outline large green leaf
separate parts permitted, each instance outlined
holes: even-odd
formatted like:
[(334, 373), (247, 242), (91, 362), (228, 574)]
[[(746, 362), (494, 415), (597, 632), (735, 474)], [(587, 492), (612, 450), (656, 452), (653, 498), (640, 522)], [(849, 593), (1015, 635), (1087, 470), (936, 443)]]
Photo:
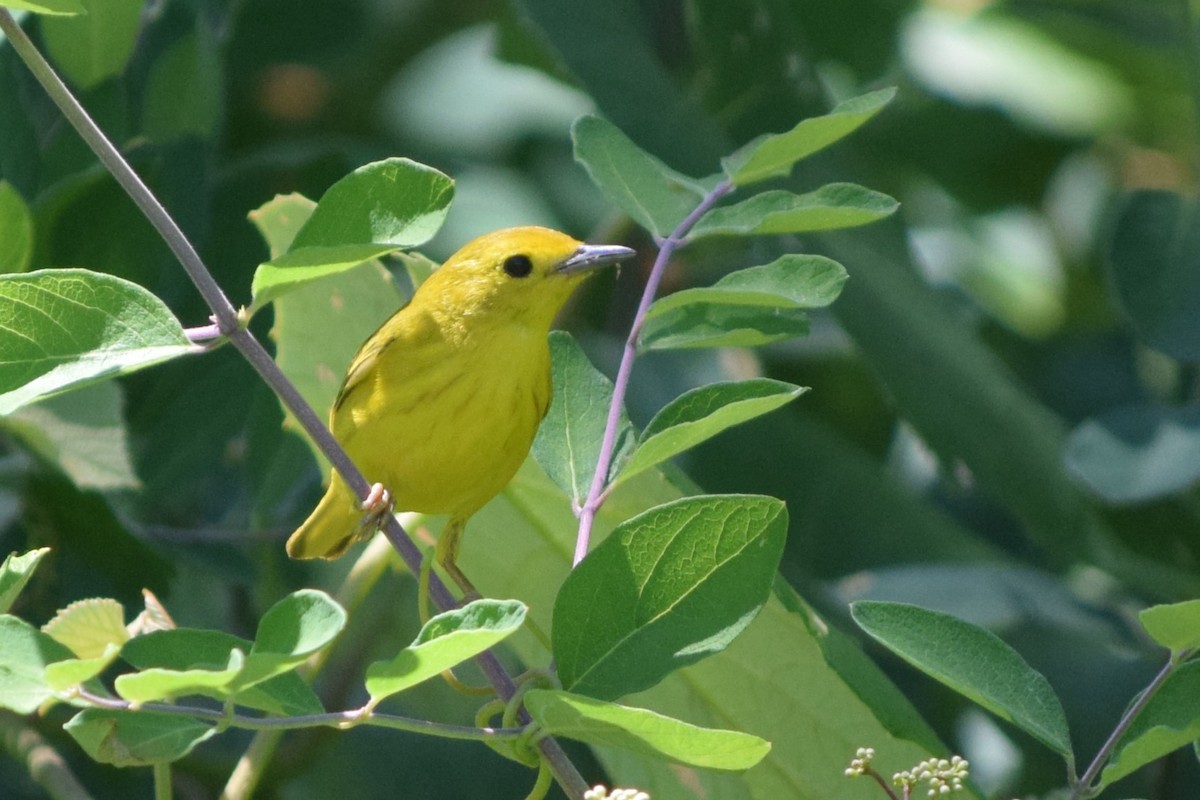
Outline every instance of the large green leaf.
[(266, 611), (260, 620), (254, 643), (247, 656), (245, 667), (237, 676), (234, 686), (241, 690), (294, 669), (314, 653), (328, 645), (344, 628), (346, 621), (346, 611), (322, 590), (301, 589), (283, 598)]
[(667, 460), (737, 424), (770, 412), (794, 400), (808, 389), (779, 381), (761, 378), (742, 381), (717, 383), (691, 390), (676, 398), (657, 414), (642, 432), (630, 456), (619, 468), (613, 483), (619, 483)]
[(599, 117), (585, 116), (576, 121), (572, 128), (575, 156), (608, 199), (650, 232), (660, 237), (668, 236), (700, 202), (706, 190), (693, 180), (673, 170), (640, 148), (613, 124)]
[(86, 13), (81, 0), (5, 0), (3, 5), (9, 8), (30, 10), (35, 13), (50, 15), (70, 15)]
[(894, 213), (899, 204), (892, 197), (853, 184), (835, 183), (802, 195), (780, 190), (762, 192), (736, 204), (714, 208), (701, 217), (688, 235), (689, 240), (711, 236), (796, 233), (852, 227), (869, 223)]
[(772, 498), (749, 495), (689, 497), (654, 508), (622, 524), (573, 571), (564, 584), (555, 603), (552, 641), (559, 677), (567, 690), (603, 699), (611, 699), (655, 685), (671, 672), (722, 650), (750, 623), (768, 597), (786, 536), (787, 514), (783, 504)]
[[(343, 271), (397, 249), (424, 243), (436, 233), (448, 212), (454, 189), (451, 179), (434, 169), (403, 158), (391, 158), (360, 167), (331, 186), (290, 240), (286, 251), (259, 267), (253, 280), (254, 304), (258, 306), (313, 281)], [(285, 219), (281, 224), (290, 227), (293, 221)], [(264, 218), (255, 218), (261, 230)], [(292, 206), (300, 212), (301, 205)]]
[(1073, 756), (1065, 715), (1057, 696), (1044, 677), (993, 633), (949, 615), (906, 604), (871, 601), (861, 601), (851, 606), (853, 618), (868, 634), (912, 665), (1004, 719), (1013, 723), (1056, 752), (1068, 758)]
[(611, 745), (653, 757), (664, 757), (676, 763), (708, 769), (743, 771), (759, 763), (771, 749), (770, 743), (758, 737), (735, 731), (703, 728), (654, 712), (560, 691), (532, 690), (526, 694), (524, 703), (531, 715), (547, 733), (598, 745)]
[(734, 184), (741, 186), (775, 177), (786, 176), (797, 162), (847, 136), (871, 118), (893, 99), (897, 90), (893, 88), (873, 92), (844, 101), (827, 114), (803, 120), (788, 132), (763, 137), (748, 144), (722, 162), (725, 171)]
[[(866, 741), (881, 751), (876, 764), (887, 775), (946, 751), (913, 708), (860, 649), (796, 599), (790, 589), (776, 583), (776, 593), (746, 630), (725, 651), (672, 673), (653, 688), (623, 701), (708, 727), (744, 730), (774, 744), (763, 763), (741, 775), (689, 770), (619, 748), (596, 748), (607, 772), (658, 797), (692, 797), (698, 792), (710, 797), (877, 800), (879, 788), (845, 779), (840, 770)], [(473, 516), (459, 562), (485, 595), (521, 598), (540, 629), (549, 629), (556, 592), (570, 571), (576, 525), (569, 501), (531, 459), (497, 499)], [(618, 487), (599, 510), (594, 537), (599, 539), (619, 523), (653, 506), (680, 496), (680, 483), (652, 469)], [(543, 643), (525, 630), (507, 640), (526, 664), (545, 663), (550, 657)]]
[(768, 264), (729, 273), (710, 287), (683, 290), (661, 297), (649, 309), (637, 343), (642, 350), (694, 347), (751, 347), (807, 333), (808, 325), (805, 309), (827, 306), (837, 298), (846, 279), (845, 270), (836, 262), (822, 256), (787, 254)]
[[(596, 369), (573, 338), (565, 332), (553, 331), (550, 335), (553, 391), (551, 403), (533, 443), (532, 454), (560, 488), (577, 503), (582, 503), (586, 497), (594, 477), (613, 390), (612, 383)], [(633, 429), (622, 411), (612, 466), (617, 466), (633, 444)]]
[(0, 351), (6, 355), (0, 365), (0, 415), (7, 414), (36, 399), (121, 374), (185, 354), (191, 347), (180, 325), (161, 300), (139, 286), (116, 277), (80, 269), (61, 269), (0, 276)]
[(373, 705), (394, 694), (398, 693), (454, 667), (496, 645), (520, 628), (525, 619), (526, 607), (517, 601), (483, 599), (433, 617), (425, 624), (415, 641), (392, 659), (371, 664), (366, 671), (366, 688)]

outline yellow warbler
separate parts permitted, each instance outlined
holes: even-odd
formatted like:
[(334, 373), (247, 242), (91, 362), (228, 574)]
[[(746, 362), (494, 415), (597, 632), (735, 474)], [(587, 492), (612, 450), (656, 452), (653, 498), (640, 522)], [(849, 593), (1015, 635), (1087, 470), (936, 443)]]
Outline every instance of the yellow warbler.
[[(554, 318), (572, 292), (594, 269), (634, 255), (628, 247), (583, 244), (564, 234), (540, 227), (520, 227), (489, 233), (466, 244), (420, 286), (410, 301), (367, 339), (353, 359), (330, 414), (330, 429), (368, 480), (376, 482), (373, 497), (385, 487), (399, 510), (451, 515), (437, 545), (436, 558), (465, 591), (473, 591), (455, 563), (465, 521), (505, 486), (527, 455), (551, 397), (550, 360), (547, 335)], [(335, 470), (326, 493), (308, 519), (288, 538), (287, 551), (292, 558), (337, 558), (355, 541), (372, 534), (375, 526), (363, 523), (363, 507)]]

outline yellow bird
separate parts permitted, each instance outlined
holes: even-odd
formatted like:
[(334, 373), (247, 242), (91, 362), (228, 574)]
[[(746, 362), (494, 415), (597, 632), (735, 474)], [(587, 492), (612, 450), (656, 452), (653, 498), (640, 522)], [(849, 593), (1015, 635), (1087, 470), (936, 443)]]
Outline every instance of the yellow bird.
[[(505, 487), (526, 457), (551, 397), (550, 357), (547, 338), (552, 322), (573, 291), (595, 269), (635, 255), (627, 247), (584, 244), (564, 234), (537, 226), (499, 230), (475, 239), (456, 252), (419, 287), (410, 301), (370, 336), (353, 358), (330, 414), (329, 428), (373, 487), (372, 498), (388, 495), (398, 509), (451, 516), (437, 543), (436, 559), (467, 593), (474, 591), (455, 563), (466, 520)], [(377, 526), (335, 470), (326, 493), (308, 518), (288, 539), (287, 554), (294, 558), (338, 558), (352, 544), (371, 535)]]

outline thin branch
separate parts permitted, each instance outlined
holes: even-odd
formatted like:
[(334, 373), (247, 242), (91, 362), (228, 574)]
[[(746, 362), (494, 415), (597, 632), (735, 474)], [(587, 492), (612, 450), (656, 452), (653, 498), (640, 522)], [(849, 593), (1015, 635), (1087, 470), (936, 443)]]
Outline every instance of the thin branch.
[(524, 733), (524, 728), (498, 728), (455, 725), (374, 712), (363, 713), (362, 709), (282, 717), (260, 717), (228, 712), (217, 709), (159, 703), (135, 704), (125, 700), (100, 695), (81, 689), (76, 697), (96, 707), (119, 711), (138, 711), (210, 721), (222, 726), (251, 730), (290, 730), (317, 727), (328, 727), (344, 730), (362, 725), (430, 735), (456, 740), (483, 741), (514, 739)]
[(1175, 670), (1180, 662), (1172, 656), (1151, 682), (1138, 696), (1125, 712), (1082, 776), (1071, 789), (1070, 800), (1093, 796), (1094, 791), (1093, 784), (1108, 761), (1113, 751), (1132, 723)]
[[(369, 485), (326, 427), (283, 374), (258, 341), (240, 325), (237, 313), (183, 232), (65, 86), (6, 9), (0, 7), (0, 29), (64, 115), (167, 243), (211, 309), (216, 324), (279, 396), (357, 496), (366, 498)], [(564, 790), (572, 797), (580, 797), (589, 788), (561, 747), (550, 737), (539, 741), (538, 747)], [(414, 574), (418, 573), (423, 555), (394, 517), (388, 516), (383, 532)], [(511, 698), (516, 685), (494, 655), (488, 652), (476, 658), (480, 668), (502, 699)], [(456, 606), (454, 598), (442, 581), (433, 575), (430, 582), (430, 595), (440, 608), (447, 609)]]
[(23, 718), (11, 712), (0, 712), (0, 744), (10, 757), (21, 763), (32, 780), (46, 792), (47, 796), (55, 800), (92, 800), (92, 796), (78, 780), (61, 755)]
[(615, 452), (622, 411), (634, 360), (637, 354), (637, 340), (643, 327), (646, 315), (657, 293), (660, 282), (673, 253), (684, 244), (686, 235), (697, 221), (724, 196), (733, 190), (732, 184), (726, 179), (709, 191), (687, 217), (660, 244), (659, 251), (651, 270), (625, 344), (621, 361), (619, 365), (596, 468), (588, 494), (579, 511), (579, 526), (573, 564), (577, 565), (589, 551), (591, 534), (595, 516), (605, 499), (608, 474)]

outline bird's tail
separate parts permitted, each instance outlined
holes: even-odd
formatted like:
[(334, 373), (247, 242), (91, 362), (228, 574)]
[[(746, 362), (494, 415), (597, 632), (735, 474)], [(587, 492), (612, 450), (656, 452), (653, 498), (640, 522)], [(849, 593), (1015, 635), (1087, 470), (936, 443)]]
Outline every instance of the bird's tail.
[(342, 555), (360, 536), (362, 512), (351, 493), (340, 478), (335, 474), (326, 492), (306, 521), (289, 537), (286, 546), (287, 555), (296, 559), (309, 559), (316, 558), (333, 559)]

